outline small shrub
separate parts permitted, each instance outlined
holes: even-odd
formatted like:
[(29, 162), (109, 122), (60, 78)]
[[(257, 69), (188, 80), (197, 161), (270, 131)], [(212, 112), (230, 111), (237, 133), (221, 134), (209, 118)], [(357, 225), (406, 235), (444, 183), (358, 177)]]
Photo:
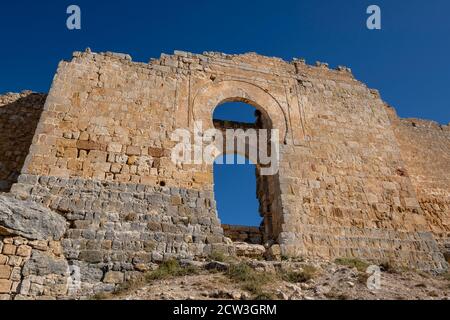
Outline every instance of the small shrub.
[(301, 283), (306, 282), (314, 277), (317, 273), (317, 269), (314, 267), (309, 265), (305, 265), (302, 269), (304, 270), (300, 271), (288, 271), (284, 273), (281, 274), (281, 278), (285, 281), (293, 283)]
[(353, 268), (353, 267), (357, 269), (357, 270), (361, 272), (365, 272), (369, 266), (370, 264), (362, 260), (355, 258), (339, 258), (335, 260), (335, 263), (340, 265), (347, 266)]
[(227, 273), (228, 276), (233, 280), (240, 282), (245, 282), (250, 280), (263, 279), (263, 274), (262, 277), (253, 269), (251, 267), (244, 263), (238, 263), (240, 264), (235, 264), (231, 265)]
[(213, 261), (224, 262), (225, 262), (227, 258), (225, 254), (221, 251), (214, 251), (209, 255), (209, 259)]
[(112, 293), (115, 295), (121, 295), (129, 292), (140, 287), (144, 284), (143, 276), (142, 276), (135, 279), (126, 281), (120, 284), (117, 289)]
[(197, 268), (193, 266), (182, 267), (176, 259), (172, 259), (162, 263), (159, 268), (154, 271), (150, 272), (145, 275), (145, 279), (148, 281), (166, 279), (174, 277), (186, 276), (187, 275), (198, 274), (199, 272)]
[(267, 293), (263, 292), (262, 287), (271, 281), (275, 279), (274, 274), (257, 272), (245, 263), (236, 264), (230, 265), (230, 267), (226, 274), (229, 278), (237, 282), (240, 282), (243, 289), (251, 293), (256, 297), (260, 296), (260, 297), (269, 295)]
[[(398, 271), (390, 261), (386, 261), (380, 264), (380, 266), (381, 270), (385, 272), (392, 273), (397, 273), (397, 271)], [(402, 268), (402, 271), (406, 272), (407, 270), (408, 272), (407, 268)]]

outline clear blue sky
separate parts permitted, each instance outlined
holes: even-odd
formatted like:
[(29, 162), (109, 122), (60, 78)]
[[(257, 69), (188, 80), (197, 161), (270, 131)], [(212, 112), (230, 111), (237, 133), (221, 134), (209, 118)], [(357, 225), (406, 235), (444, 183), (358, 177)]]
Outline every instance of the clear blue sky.
[[(237, 155), (222, 155), (221, 164), (214, 163), (214, 189), (218, 212), (222, 223), (260, 226), (261, 220), (259, 213), (259, 203), (256, 194), (256, 167), (249, 160)], [(222, 104), (214, 110), (213, 117), (215, 119), (244, 122), (249, 123), (254, 123), (256, 119), (255, 114), (255, 108), (245, 103), (234, 102)], [(245, 162), (245, 164), (238, 164), (238, 158), (240, 163)]]
[[(229, 53), (242, 53), (251, 51), (270, 56), (276, 56), (289, 60), (295, 57), (303, 57), (311, 64), (317, 60), (327, 62), (333, 67), (343, 65), (351, 67), (356, 77), (373, 88), (380, 90), (383, 99), (396, 108), (400, 116), (432, 119), (445, 124), (450, 122), (450, 101), (448, 97), (450, 81), (450, 1), (446, 0), (390, 0), (324, 0), (260, 1), (240, 0), (214, 1), (210, 0), (182, 1), (100, 1), (41, 1), (5, 0), (0, 3), (0, 32), (2, 46), (0, 52), (0, 93), (28, 89), (44, 92), (48, 90), (58, 63), (61, 59), (69, 59), (73, 51), (89, 47), (94, 51), (113, 51), (130, 53), (135, 61), (147, 61), (152, 57), (158, 57), (161, 52), (170, 53), (177, 49), (195, 52), (218, 51)], [(378, 4), (382, 10), (382, 31), (370, 31), (365, 28), (366, 9), (369, 4)], [(78, 4), (82, 11), (82, 31), (70, 31), (65, 28), (66, 9), (69, 4)]]

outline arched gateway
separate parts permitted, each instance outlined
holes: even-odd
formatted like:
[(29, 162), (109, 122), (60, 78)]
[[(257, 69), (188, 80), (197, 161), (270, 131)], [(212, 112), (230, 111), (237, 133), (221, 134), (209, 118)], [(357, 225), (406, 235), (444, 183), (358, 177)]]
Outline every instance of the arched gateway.
[[(0, 219), (0, 248), (10, 257), (16, 252), (15, 243), (29, 243), (18, 267), (28, 271), (19, 279), (2, 279), (8, 295), (30, 297), (44, 294), (62, 298), (69, 296), (89, 296), (119, 286), (122, 281), (164, 259), (204, 257), (216, 250), (231, 252), (233, 247), (224, 236), (214, 203), (212, 165), (172, 162), (171, 153), (177, 142), (171, 139), (174, 130), (184, 129), (191, 135), (195, 122), (202, 121), (205, 129), (214, 128), (212, 113), (216, 106), (227, 101), (243, 101), (257, 108), (271, 128), (279, 130), (279, 166), (276, 174), (261, 177), (260, 189), (266, 239), (274, 258), (307, 256), (328, 259), (354, 257), (376, 263), (386, 262), (419, 269), (443, 271), (449, 267), (442, 254), (448, 246), (450, 201), (450, 162), (450, 131), (448, 127), (425, 121), (399, 119), (376, 92), (355, 79), (348, 68), (329, 69), (326, 64), (308, 65), (301, 60), (288, 62), (255, 54), (229, 55), (214, 53), (194, 54), (178, 51), (146, 64), (132, 62), (129, 56), (111, 53), (75, 52), (72, 60), (60, 63), (36, 130), (28, 155), (22, 168), (5, 167), (22, 173), (11, 189), (12, 196), (22, 200), (4, 201), (17, 211), (23, 198), (51, 209), (60, 219), (53, 219), (52, 214), (36, 205), (34, 211), (20, 211), (37, 217), (23, 216), (24, 220)], [(41, 221), (39, 234), (30, 234), (34, 229), (16, 221)], [(38, 291), (17, 291), (30, 285)], [(15, 177), (3, 171), (2, 177)], [(1, 152), (11, 157), (7, 149)]]

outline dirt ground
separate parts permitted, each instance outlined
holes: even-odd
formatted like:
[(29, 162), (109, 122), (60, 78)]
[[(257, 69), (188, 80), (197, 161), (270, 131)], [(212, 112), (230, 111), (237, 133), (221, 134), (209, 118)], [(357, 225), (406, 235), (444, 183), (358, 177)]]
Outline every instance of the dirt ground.
[[(125, 289), (106, 298), (114, 299), (137, 300), (199, 300), (222, 299), (239, 300), (262, 299), (301, 300), (321, 300), (325, 299), (348, 300), (446, 300), (450, 299), (450, 280), (448, 275), (436, 275), (410, 270), (397, 270), (381, 271), (379, 286), (369, 289), (367, 283), (369, 276), (364, 268), (354, 266), (350, 263), (320, 262), (311, 261), (295, 262), (289, 261), (277, 262), (246, 259), (229, 263), (215, 262), (220, 268), (211, 268), (211, 262), (195, 262), (195, 272), (181, 275), (166, 275), (161, 280), (157, 278), (131, 285)], [(243, 271), (237, 269), (234, 275), (230, 275), (230, 271), (236, 264), (250, 266)]]

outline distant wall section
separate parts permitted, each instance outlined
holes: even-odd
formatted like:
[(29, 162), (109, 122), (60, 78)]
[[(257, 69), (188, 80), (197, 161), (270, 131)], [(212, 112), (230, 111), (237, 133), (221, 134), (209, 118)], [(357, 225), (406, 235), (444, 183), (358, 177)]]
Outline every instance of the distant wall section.
[(417, 197), (426, 217), (429, 230), (431, 230), (436, 237), (444, 239), (449, 238), (450, 230), (450, 125), (439, 125), (437, 122), (418, 119), (399, 119), (392, 108), (388, 108), (395, 132), (406, 167), (404, 174), (409, 176), (417, 192)]
[(33, 93), (29, 91), (25, 91), (21, 93), (11, 93), (0, 96), (0, 191), (5, 192), (9, 191), (13, 183), (17, 182), (17, 178), (20, 173), (29, 150), (35, 130), (44, 106), (46, 94)]

